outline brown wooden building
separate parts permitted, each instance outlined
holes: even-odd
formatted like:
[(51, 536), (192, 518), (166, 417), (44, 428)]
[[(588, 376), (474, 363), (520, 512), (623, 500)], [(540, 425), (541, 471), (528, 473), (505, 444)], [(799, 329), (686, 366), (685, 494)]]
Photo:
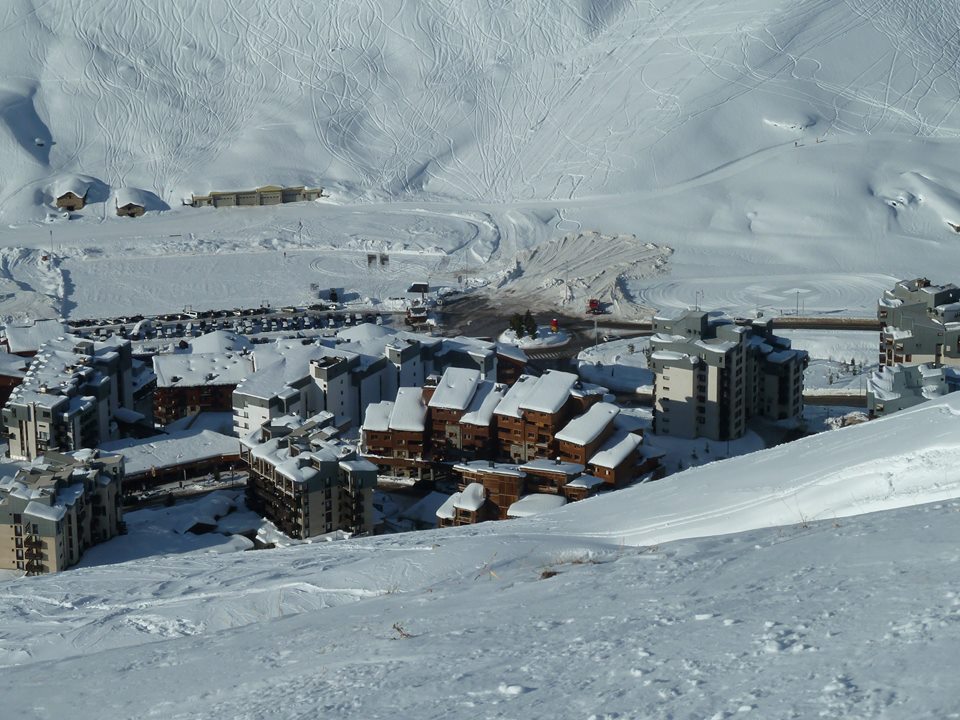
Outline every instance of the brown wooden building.
[(614, 421), (620, 410), (616, 405), (601, 402), (593, 405), (587, 412), (571, 420), (556, 436), (558, 454), (563, 460), (586, 465), (589, 460), (612, 433), (614, 429)]

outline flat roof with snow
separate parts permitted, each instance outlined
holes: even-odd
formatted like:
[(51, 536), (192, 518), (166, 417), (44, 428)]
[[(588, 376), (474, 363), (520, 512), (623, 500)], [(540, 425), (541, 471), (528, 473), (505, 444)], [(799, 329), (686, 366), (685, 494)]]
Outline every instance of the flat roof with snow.
[(507, 513), (508, 517), (515, 518), (519, 518), (528, 517), (556, 510), (566, 505), (567, 501), (563, 496), (548, 494), (531, 494), (523, 497), (509, 506)]

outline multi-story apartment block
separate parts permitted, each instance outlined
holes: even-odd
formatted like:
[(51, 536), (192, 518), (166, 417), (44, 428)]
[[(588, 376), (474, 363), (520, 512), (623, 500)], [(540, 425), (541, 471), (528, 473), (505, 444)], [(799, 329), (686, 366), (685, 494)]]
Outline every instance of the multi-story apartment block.
[(481, 380), (466, 411), (459, 419), (459, 454), (462, 459), (477, 459), (492, 458), (496, 456), (496, 447), (497, 431), (494, 411), (506, 394), (507, 386), (488, 380)]
[(305, 421), (293, 417), (280, 419), (264, 425), (244, 438), (241, 445), (241, 458), (251, 468), (247, 489), (248, 505), (271, 521), (283, 532), (292, 538), (306, 538), (340, 531), (354, 535), (372, 534), (374, 525), (373, 494), (377, 479), (377, 467), (357, 456), (355, 448), (337, 441), (332, 432), (334, 418), (331, 413), (322, 413)]
[(113, 340), (101, 343), (66, 335), (44, 344), (33, 359), (22, 383), (14, 389), (3, 409), (2, 417), (9, 441), (9, 454), (12, 459), (31, 460), (52, 450), (67, 451), (95, 446), (119, 435), (117, 421), (136, 416), (132, 358), (130, 343), (126, 340)]
[(880, 336), (879, 365), (884, 366), (927, 363), (935, 367), (943, 365), (960, 366), (960, 288), (952, 284), (941, 286), (934, 285), (926, 278), (899, 281), (891, 290), (886, 290), (878, 302), (877, 316), (883, 325)]
[(657, 433), (689, 438), (702, 437), (718, 440), (739, 438), (744, 432), (748, 418), (758, 415), (776, 420), (801, 418), (803, 374), (808, 362), (807, 353), (790, 349), (790, 341), (774, 336), (771, 321), (757, 321), (749, 326), (738, 325), (727, 319), (716, 318), (703, 311), (689, 311), (677, 318), (655, 317), (651, 342), (650, 368), (655, 373), (654, 400), (654, 428)]
[(585, 387), (574, 374), (550, 370), (538, 378), (523, 374), (506, 393), (494, 411), (500, 455), (516, 462), (525, 462), (529, 459), (551, 457), (556, 454), (556, 434), (568, 421), (575, 412), (585, 412), (594, 403), (599, 401), (602, 395), (599, 388)]
[(232, 410), (232, 394), (237, 384), (253, 371), (252, 344), (244, 337), (228, 331), (218, 330), (178, 343), (167, 352), (162, 352), (151, 357), (156, 380), (154, 399), (154, 414), (157, 421), (165, 425), (184, 417), (202, 412), (228, 412)]
[(433, 454), (435, 460), (448, 461), (493, 457), (495, 433), (493, 413), (506, 391), (506, 387), (482, 378), (479, 370), (454, 367), (448, 367), (439, 380), (424, 387), (424, 396), (428, 403)]
[(614, 430), (614, 421), (620, 410), (617, 406), (610, 403), (601, 402), (594, 405), (585, 413), (571, 420), (555, 437), (560, 458), (575, 463), (586, 464)]
[(30, 575), (57, 572), (77, 563), (86, 549), (92, 545), (108, 540), (123, 531), (121, 489), (124, 471), (123, 457), (90, 450), (83, 450), (70, 454), (47, 452), (43, 457), (43, 462), (20, 469), (14, 477), (0, 479), (0, 567), (21, 570)]
[(954, 368), (934, 367), (928, 364), (912, 365), (899, 365), (882, 366), (869, 377), (867, 384), (867, 405), (868, 413), (871, 418), (884, 416), (919, 404), (955, 391), (960, 383), (960, 377)]
[(361, 429), (361, 451), (364, 457), (376, 464), (382, 474), (394, 477), (416, 480), (434, 480), (434, 470), (430, 447), (430, 436), (427, 423), (427, 407), (423, 400), (423, 394), (421, 388), (399, 388), (395, 401), (384, 401), (369, 405)]
[(492, 378), (496, 371), (496, 353), (492, 344), (465, 338), (442, 339), (367, 324), (339, 331), (335, 338), (323, 338), (317, 341), (288, 340), (257, 347), (253, 353), (253, 370), (237, 387), (233, 394), (234, 423), (237, 434), (242, 436), (272, 418), (292, 413), (305, 417), (317, 412), (327, 410), (350, 420), (354, 427), (360, 427), (368, 405), (395, 397), (401, 387), (421, 387), (431, 373), (441, 373), (448, 367), (462, 367), (476, 370)]

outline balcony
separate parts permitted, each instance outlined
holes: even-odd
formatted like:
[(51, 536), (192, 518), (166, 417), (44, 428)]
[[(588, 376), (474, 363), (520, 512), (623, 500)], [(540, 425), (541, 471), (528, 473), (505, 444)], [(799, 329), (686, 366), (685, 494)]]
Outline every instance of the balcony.
[(43, 542), (39, 536), (35, 535), (28, 535), (25, 539), (24, 543), (27, 548), (42, 548)]

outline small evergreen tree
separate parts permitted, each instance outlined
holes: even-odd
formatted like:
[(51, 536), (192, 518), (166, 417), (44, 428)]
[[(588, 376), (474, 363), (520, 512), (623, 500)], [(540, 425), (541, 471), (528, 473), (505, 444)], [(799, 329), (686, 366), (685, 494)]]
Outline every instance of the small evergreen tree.
[(530, 310), (528, 308), (523, 318), (523, 325), (528, 335), (532, 338), (536, 338), (537, 334), (537, 323)]

